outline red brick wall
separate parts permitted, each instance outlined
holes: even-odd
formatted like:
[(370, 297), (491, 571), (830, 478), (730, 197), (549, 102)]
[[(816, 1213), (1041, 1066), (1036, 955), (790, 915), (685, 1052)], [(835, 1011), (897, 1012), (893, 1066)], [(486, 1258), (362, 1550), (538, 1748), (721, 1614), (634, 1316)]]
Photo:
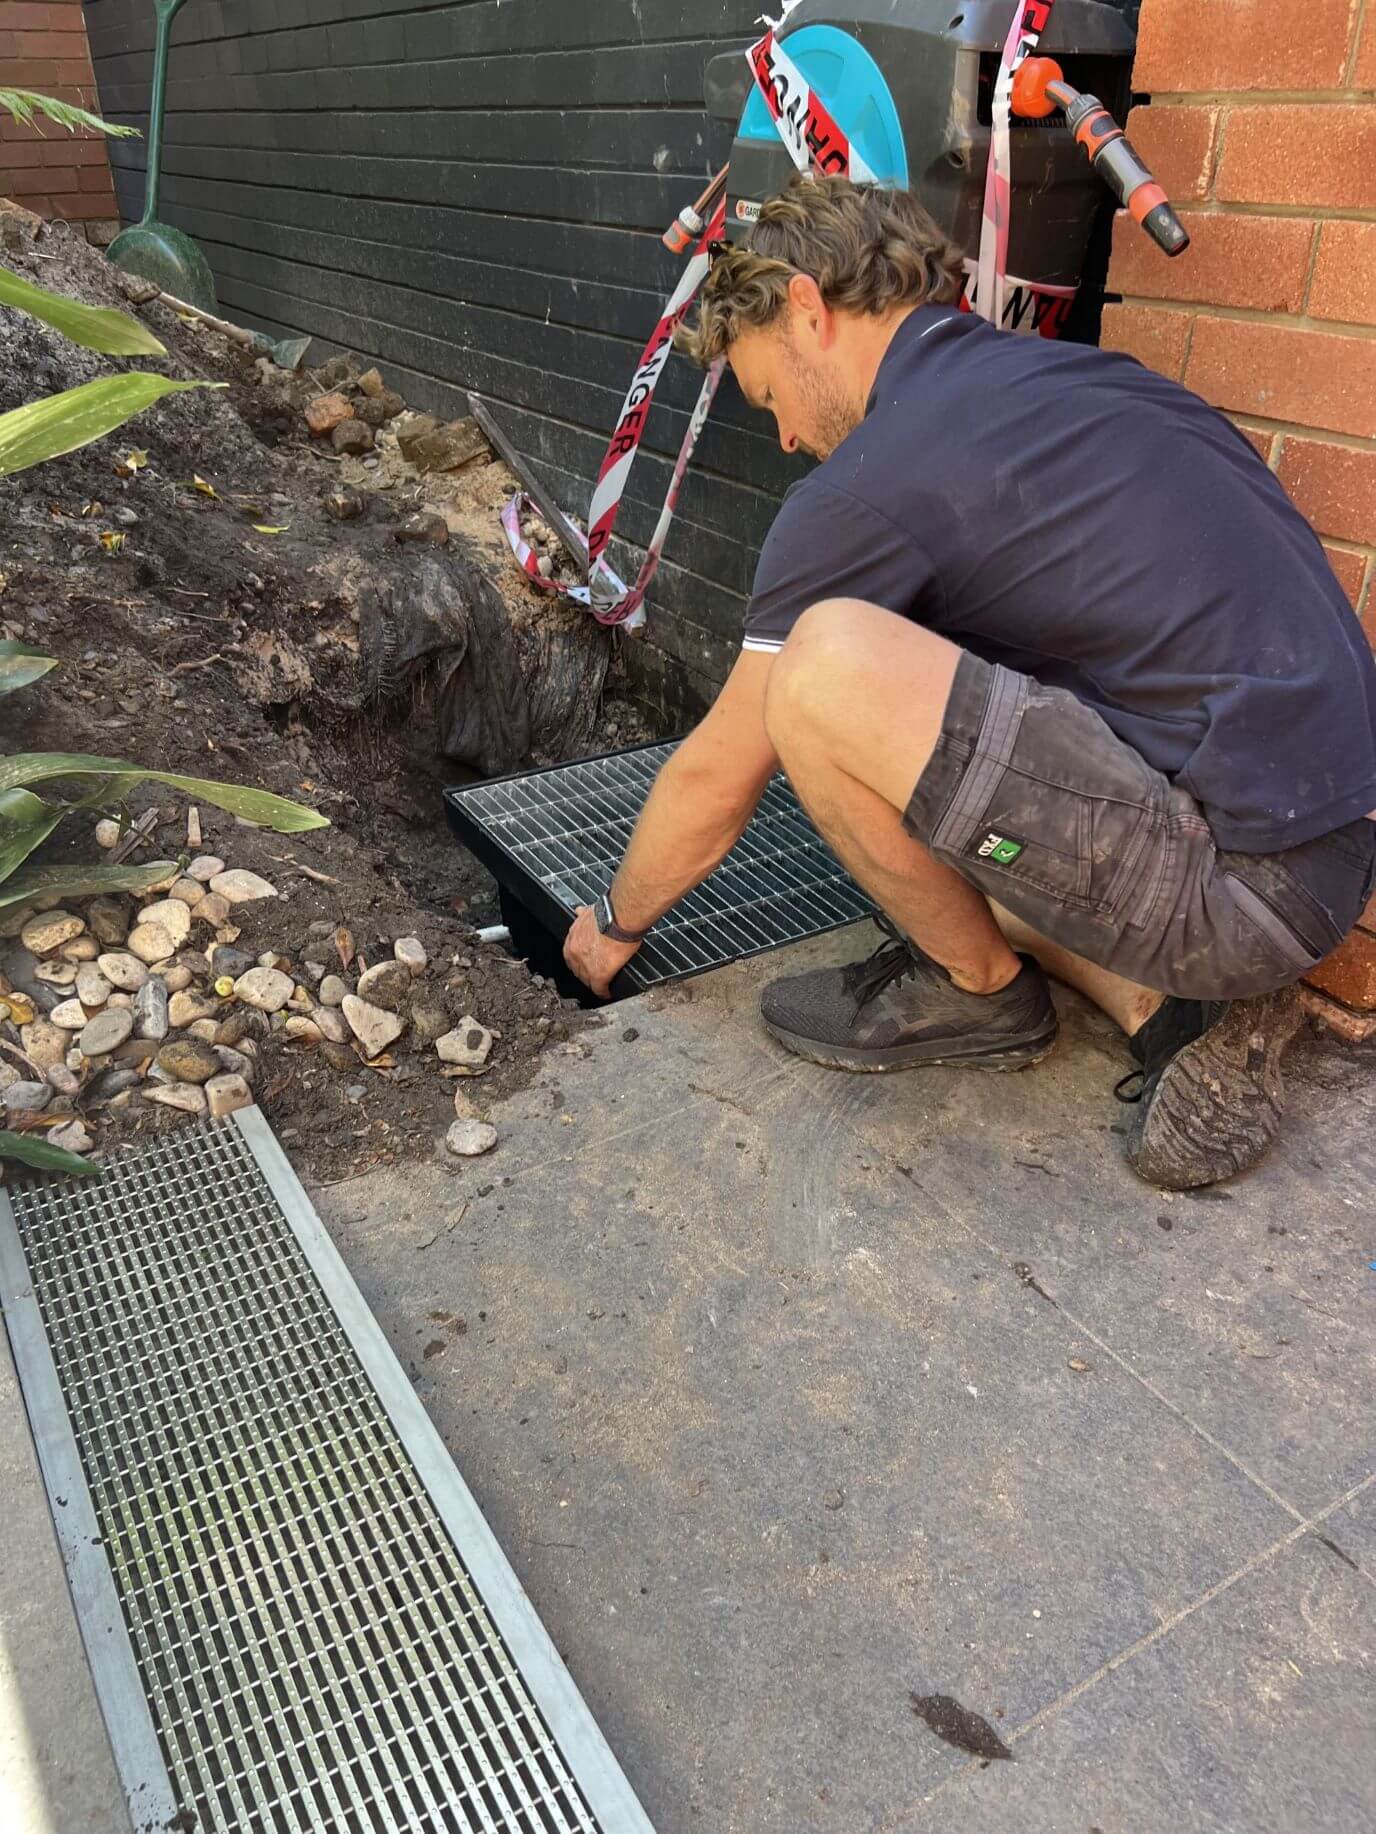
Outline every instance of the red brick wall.
[[(1152, 100), (1131, 112), (1128, 134), (1170, 194), (1192, 236), (1191, 249), (1169, 262), (1120, 214), (1109, 284), (1123, 299), (1105, 309), (1103, 343), (1126, 350), (1195, 390), (1234, 417), (1322, 537), (1334, 570), (1374, 644), (1376, 640), (1376, 0), (1313, 0), (1298, 10), (1266, 0), (1143, 0), (1133, 86)], [(1349, 1036), (1376, 1035), (1376, 906), (1374, 899), (1359, 930), (1314, 974), (1315, 1005)]]
[[(82, 223), (94, 240), (108, 240), (119, 220), (104, 139), (100, 135), (73, 134), (48, 122), (22, 127), (0, 110), (0, 193), (41, 214)], [(98, 104), (81, 0), (47, 0), (41, 4), (20, 0), (0, 0), (0, 85), (29, 89), (95, 110)]]

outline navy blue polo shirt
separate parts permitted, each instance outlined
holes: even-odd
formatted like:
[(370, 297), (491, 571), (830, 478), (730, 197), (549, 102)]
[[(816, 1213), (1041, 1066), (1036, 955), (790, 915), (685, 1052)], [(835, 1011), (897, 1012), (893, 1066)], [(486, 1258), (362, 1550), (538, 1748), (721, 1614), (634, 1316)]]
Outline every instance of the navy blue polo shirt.
[(989, 660), (1066, 689), (1095, 709), (1125, 742), (1200, 802), (1222, 848), (1269, 853), (1302, 843), (1376, 809), (1376, 666), (1364, 634), (1314, 534), (1242, 434), (1199, 397), (1121, 354), (1000, 332), (953, 307), (922, 306), (901, 323), (881, 365), (863, 423), (786, 497), (761, 554), (745, 628), (746, 650), (777, 651), (804, 608), (827, 597), (858, 597), (908, 617)]

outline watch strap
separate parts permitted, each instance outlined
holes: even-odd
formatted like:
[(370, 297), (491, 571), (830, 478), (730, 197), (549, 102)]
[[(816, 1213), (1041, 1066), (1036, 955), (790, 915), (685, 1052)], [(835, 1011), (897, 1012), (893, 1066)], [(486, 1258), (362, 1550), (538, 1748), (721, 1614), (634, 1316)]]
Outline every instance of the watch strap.
[(635, 932), (625, 929), (617, 923), (609, 895), (604, 893), (598, 900), (594, 908), (598, 930), (602, 934), (620, 942), (629, 943), (642, 941), (648, 932)]

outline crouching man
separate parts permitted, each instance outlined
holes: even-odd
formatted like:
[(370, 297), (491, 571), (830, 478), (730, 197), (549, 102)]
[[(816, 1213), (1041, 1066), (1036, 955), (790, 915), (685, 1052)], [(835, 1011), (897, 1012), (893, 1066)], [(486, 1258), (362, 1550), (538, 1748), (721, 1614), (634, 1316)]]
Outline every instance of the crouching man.
[(717, 258), (687, 348), (704, 364), (726, 352), (746, 399), (776, 418), (781, 445), (823, 461), (786, 496), (760, 557), (741, 655), (713, 709), (662, 770), (604, 905), (581, 912), (566, 942), (570, 967), (601, 993), (651, 925), (728, 853), (780, 765), (831, 848), (885, 913), (889, 938), (867, 962), (777, 980), (763, 996), (764, 1024), (790, 1050), (837, 1069), (887, 1071), (936, 1065), (1003, 1071), (1038, 1061), (1057, 1038), (1047, 973), (1078, 987), (1122, 1026), (1139, 1069), (1127, 1154), (1142, 1177), (1172, 1188), (1205, 1184), (1250, 1166), (1273, 1139), (1281, 1114), (1280, 1055), (1300, 1021), (1294, 983), (1344, 936), (1365, 905), (1376, 865), (1376, 664), (1318, 541), (1246, 440), (1198, 397), (1122, 355), (1002, 333), (958, 308), (960, 256), (912, 197), (831, 180), (800, 184), (765, 206), (749, 243)]

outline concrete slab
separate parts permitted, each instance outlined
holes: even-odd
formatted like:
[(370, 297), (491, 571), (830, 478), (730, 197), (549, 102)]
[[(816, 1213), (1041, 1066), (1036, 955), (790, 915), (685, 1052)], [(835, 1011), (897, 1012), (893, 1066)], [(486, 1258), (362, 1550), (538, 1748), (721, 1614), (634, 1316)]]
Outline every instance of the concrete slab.
[(1084, 1834), (1088, 1830), (1171, 1830), (1173, 1834), (1347, 1834), (1376, 1825), (1376, 1769), (1371, 1732), (1376, 1720), (1376, 1658), (1370, 1585), (1337, 1564), (1311, 1538), (1290, 1544), (1152, 1644), (1091, 1684), (1013, 1743), (1015, 1762), (970, 1767), (913, 1816), (890, 1825), (954, 1834)]
[(813, 1103), (846, 1109), (863, 1136), (908, 1165), (927, 1200), (1005, 1264), (1022, 1264), (1093, 1342), (1109, 1342), (1140, 1380), (1235, 1455), (1300, 1516), (1319, 1509), (1371, 1468), (1373, 1399), (1376, 1390), (1376, 1278), (1369, 1210), (1376, 1185), (1376, 1086), (1371, 1060), (1308, 1037), (1287, 1057), (1288, 1123), (1276, 1150), (1252, 1175), (1196, 1194), (1163, 1193), (1141, 1183), (1122, 1162), (1123, 1110), (1112, 1098), (1112, 1083), (1131, 1065), (1115, 1027), (1066, 993), (1061, 1044), (1052, 1060), (1012, 1078), (943, 1071), (856, 1080), (803, 1064), (794, 1073)]
[(21, 1834), (130, 1834), (130, 1822), (85, 1658), (7, 1338), (0, 1329), (0, 1494), (3, 1498), (5, 1549), (0, 1565), (0, 1825)]
[[(1373, 1455), (1366, 1364), (1326, 1362), (1313, 1326), (1274, 1311), (1257, 1243), (1280, 1242), (1293, 1277), (1350, 1305), (1351, 1210), (1324, 1184), (1302, 1240), (1263, 1234), (1279, 1214), (1294, 1222), (1300, 1166), (1283, 1154), (1265, 1186), (1246, 1180), (1226, 1201), (1165, 1203), (1121, 1166), (1110, 1083), (1127, 1066), (1111, 1028), (1071, 1004), (1065, 1051), (1031, 1075), (856, 1078), (814, 1071), (763, 1045), (753, 1016), (759, 981), (786, 965), (778, 956), (615, 1011), (579, 1050), (551, 1059), (536, 1088), (494, 1115), (503, 1145), (461, 1169), (375, 1175), (319, 1195), (320, 1210), (662, 1833), (706, 1827), (748, 1834), (952, 1827), (943, 1816), (969, 1760), (914, 1716), (911, 1695), (950, 1695), (1015, 1743), (1081, 1690), (1093, 1724), (1092, 1679), (1194, 1622), (1293, 1538), (1372, 1607), (1372, 1584), (1317, 1540), (1331, 1517), (1361, 1530)], [(1135, 1816), (1103, 1819), (1103, 1834), (1177, 1834), (1192, 1763), (1209, 1764), (1211, 1679), (1201, 1670), (1176, 1798), (1152, 1795), (1151, 1773), (1175, 1707), (1151, 1695), (1138, 1738), (1103, 1745)], [(1352, 1794), (1347, 1708), (1333, 1698), (1331, 1791), (1324, 1797), (1324, 1701), (1352, 1677), (1320, 1665), (1303, 1761), (1272, 1825), (1290, 1834), (1341, 1824)], [(980, 1825), (1088, 1830), (1074, 1799), (1048, 1791), (1041, 1820)], [(1246, 1348), (1283, 1325), (1298, 1353), (1284, 1377)], [(811, 945), (806, 956), (857, 953), (854, 935)], [(1247, 1285), (1247, 1309), (1208, 1298)]]

